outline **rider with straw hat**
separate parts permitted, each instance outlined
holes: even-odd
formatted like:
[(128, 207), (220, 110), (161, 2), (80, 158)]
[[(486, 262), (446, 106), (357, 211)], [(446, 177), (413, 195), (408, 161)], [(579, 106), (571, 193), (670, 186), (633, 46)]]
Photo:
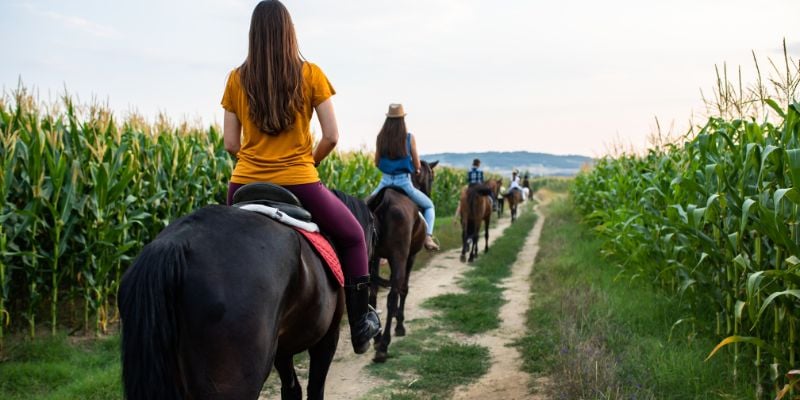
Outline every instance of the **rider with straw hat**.
[(382, 178), (377, 188), (373, 191), (372, 195), (376, 194), (385, 187), (392, 186), (402, 189), (421, 209), (427, 226), (424, 247), (428, 250), (434, 251), (440, 249), (432, 237), (435, 218), (435, 210), (434, 205), (430, 198), (412, 185), (411, 174), (420, 174), (421, 163), (417, 151), (415, 137), (407, 131), (404, 118), (406, 114), (402, 104), (390, 104), (385, 121), (378, 135), (376, 143), (375, 164), (382, 173)]

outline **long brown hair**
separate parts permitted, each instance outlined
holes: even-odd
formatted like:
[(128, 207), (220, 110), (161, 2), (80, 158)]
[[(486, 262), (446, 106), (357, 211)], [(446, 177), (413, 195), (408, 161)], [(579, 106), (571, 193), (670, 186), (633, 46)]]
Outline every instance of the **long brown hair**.
[(407, 132), (404, 118), (386, 118), (385, 122), (377, 137), (376, 146), (376, 150), (380, 156), (392, 159), (397, 159), (409, 155), (406, 144)]
[(304, 60), (300, 54), (292, 20), (285, 6), (279, 0), (264, 0), (257, 5), (252, 13), (249, 35), (249, 46), (247, 58), (239, 68), (239, 73), (249, 101), (249, 117), (261, 130), (271, 135), (276, 135), (284, 131), (295, 122), (296, 113), (303, 108), (304, 100), (302, 70)]

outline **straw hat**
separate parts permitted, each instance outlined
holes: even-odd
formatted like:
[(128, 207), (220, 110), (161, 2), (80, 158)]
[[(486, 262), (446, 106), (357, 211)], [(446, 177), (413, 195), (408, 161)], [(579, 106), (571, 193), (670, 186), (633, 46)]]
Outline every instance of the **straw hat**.
[(402, 104), (397, 103), (393, 103), (389, 105), (388, 113), (387, 111), (386, 116), (389, 118), (401, 118), (407, 115), (404, 111)]

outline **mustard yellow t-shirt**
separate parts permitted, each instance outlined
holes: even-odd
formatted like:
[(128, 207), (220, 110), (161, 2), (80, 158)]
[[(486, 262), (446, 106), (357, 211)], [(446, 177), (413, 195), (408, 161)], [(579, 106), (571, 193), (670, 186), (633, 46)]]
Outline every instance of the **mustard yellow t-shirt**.
[(321, 69), (313, 63), (305, 62), (302, 67), (303, 89), (307, 102), (297, 113), (295, 123), (278, 135), (269, 135), (259, 129), (251, 120), (249, 114), (248, 98), (241, 81), (238, 68), (230, 73), (221, 103), (224, 109), (236, 114), (242, 125), (243, 132), (240, 150), (237, 155), (238, 159), (230, 182), (241, 184), (256, 182), (269, 182), (281, 185), (292, 185), (312, 183), (319, 181), (319, 177), (313, 161), (313, 140), (310, 130), (310, 122), (314, 108), (336, 93), (334, 89)]

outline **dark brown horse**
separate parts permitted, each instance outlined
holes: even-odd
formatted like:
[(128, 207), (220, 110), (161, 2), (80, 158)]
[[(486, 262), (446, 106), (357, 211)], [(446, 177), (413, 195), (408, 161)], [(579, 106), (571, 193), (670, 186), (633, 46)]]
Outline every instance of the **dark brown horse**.
[[(408, 284), (411, 270), (417, 253), (422, 249), (426, 234), (426, 226), (417, 206), (401, 189), (386, 188), (368, 200), (369, 208), (373, 211), (378, 238), (373, 255), (370, 261), (370, 272), (372, 276), (372, 284), (370, 296), (370, 305), (376, 307), (378, 286), (389, 287), (390, 291), (387, 297), (387, 312), (385, 318), (383, 332), (375, 338), (376, 352), (374, 362), (385, 362), (388, 356), (388, 347), (391, 341), (392, 320), (396, 318), (397, 322), (395, 332), (397, 336), (405, 336), (404, 318), (404, 308), (409, 289)], [(421, 161), (421, 173), (412, 177), (414, 186), (430, 197), (434, 174), (433, 170), (439, 161), (429, 163)], [(390, 277), (388, 281), (379, 277), (379, 258), (387, 259), (390, 269)]]
[(473, 262), (478, 254), (479, 236), (482, 223), (485, 229), (485, 247), (484, 252), (488, 252), (489, 225), (492, 213), (490, 197), (492, 193), (492, 189), (484, 184), (476, 184), (468, 188), (462, 195), (460, 201), (460, 219), (462, 230), (462, 251), (459, 259), (463, 262), (467, 261), (466, 253), (469, 252), (468, 262)]
[(522, 194), (522, 190), (519, 188), (514, 188), (505, 194), (504, 199), (508, 203), (512, 224), (515, 220), (517, 215), (517, 209), (519, 204), (523, 201)]
[[(274, 363), (281, 378), (281, 399), (302, 399), (301, 389), (292, 361), (294, 355), (307, 350), (310, 356), (307, 395), (309, 399), (323, 399), (326, 377), (338, 343), (340, 322), (344, 309), (344, 292), (306, 240), (294, 229), (261, 215), (227, 206), (208, 206), (173, 222), (145, 247), (122, 279), (119, 292), (119, 306), (122, 319), (122, 371), (126, 399), (257, 399)], [(362, 201), (356, 199), (348, 204), (364, 208), (354, 211), (369, 239), (373, 231), (370, 213)]]

